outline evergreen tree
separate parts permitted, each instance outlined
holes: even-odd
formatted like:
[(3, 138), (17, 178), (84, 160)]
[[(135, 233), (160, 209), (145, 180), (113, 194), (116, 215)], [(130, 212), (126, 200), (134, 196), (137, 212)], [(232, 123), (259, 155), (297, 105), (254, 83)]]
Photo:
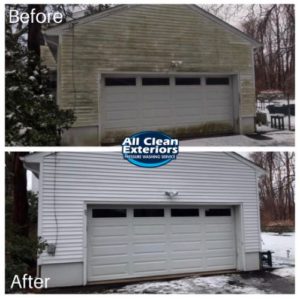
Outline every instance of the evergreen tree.
[(25, 44), (18, 40), (19, 36), (14, 34), (11, 26), (6, 26), (6, 47), (5, 51), (6, 65), (6, 72), (5, 76), (6, 80), (5, 88), (6, 96), (6, 144), (10, 146), (54, 146), (60, 144), (61, 134), (63, 130), (68, 129), (75, 120), (72, 110), (62, 110), (58, 108), (54, 96), (50, 91), (48, 87), (48, 69), (44, 66), (40, 64), (40, 59), (36, 54), (29, 51)]

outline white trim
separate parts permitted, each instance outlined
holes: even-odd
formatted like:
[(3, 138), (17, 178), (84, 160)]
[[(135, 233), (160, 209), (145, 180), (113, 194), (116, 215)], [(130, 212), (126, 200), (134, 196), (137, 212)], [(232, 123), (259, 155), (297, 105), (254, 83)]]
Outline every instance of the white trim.
[(85, 286), (87, 283), (87, 270), (88, 266), (87, 259), (87, 253), (88, 227), (88, 221), (87, 223), (88, 215), (88, 206), (85, 201), (83, 204), (83, 244), (83, 285)]
[[(38, 207), (37, 224), (37, 233), (38, 237), (42, 237), (42, 216), (43, 192), (43, 163), (40, 163), (39, 166), (40, 171), (39, 178), (39, 184), (38, 203)], [(40, 266), (42, 263), (43, 262), (42, 257), (39, 257), (37, 260), (37, 266)], [(39, 269), (38, 267), (37, 270)]]
[(240, 219), (241, 225), (240, 223), (241, 229), (241, 233), (242, 255), (242, 267), (245, 272), (246, 268), (246, 258), (245, 253), (246, 255), (245, 244), (245, 234), (244, 217), (244, 205), (242, 202), (240, 206), (241, 210), (240, 213), (241, 217)]
[(258, 186), (259, 176), (256, 176), (256, 195), (257, 211), (258, 228), (259, 245), (259, 250), (262, 251), (261, 234), (261, 221), (260, 216), (261, 218), (260, 211), (260, 203), (259, 194), (259, 190)]
[(266, 171), (260, 167), (255, 164), (251, 161), (236, 153), (232, 152), (224, 152), (225, 154), (230, 156), (247, 165), (253, 169), (261, 176), (266, 174)]

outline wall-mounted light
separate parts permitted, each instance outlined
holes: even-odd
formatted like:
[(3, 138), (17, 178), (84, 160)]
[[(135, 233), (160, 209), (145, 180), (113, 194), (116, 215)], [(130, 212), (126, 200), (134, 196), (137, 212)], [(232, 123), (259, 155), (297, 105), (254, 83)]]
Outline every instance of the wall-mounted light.
[(178, 60), (172, 60), (170, 65), (171, 69), (176, 69), (181, 66), (183, 62)]
[(178, 196), (179, 192), (177, 191), (166, 191), (165, 194), (167, 196), (171, 199), (176, 198), (174, 197)]

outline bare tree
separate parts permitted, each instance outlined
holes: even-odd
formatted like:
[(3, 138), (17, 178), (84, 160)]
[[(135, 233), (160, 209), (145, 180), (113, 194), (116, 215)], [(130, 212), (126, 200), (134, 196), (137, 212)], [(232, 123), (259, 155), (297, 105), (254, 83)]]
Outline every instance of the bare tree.
[(266, 170), (266, 175), (260, 179), (259, 184), (260, 191), (259, 191), (261, 211), (262, 224), (267, 225), (272, 222), (289, 222), (294, 223), (295, 217), (294, 189), (295, 183), (295, 156), (293, 152), (255, 152), (250, 155), (250, 158), (259, 166)]

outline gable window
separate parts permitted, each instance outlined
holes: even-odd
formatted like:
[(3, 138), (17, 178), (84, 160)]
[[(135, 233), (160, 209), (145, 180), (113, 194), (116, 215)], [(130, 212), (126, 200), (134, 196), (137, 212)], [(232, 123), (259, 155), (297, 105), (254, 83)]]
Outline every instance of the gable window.
[(136, 84), (136, 78), (132, 77), (106, 77), (105, 80), (105, 86), (135, 86)]
[(134, 217), (164, 217), (164, 209), (134, 209)]
[(212, 77), (210, 78), (206, 78), (206, 84), (209, 85), (229, 85), (229, 78), (227, 77), (218, 77), (214, 78)]
[(231, 216), (231, 209), (208, 209), (206, 210), (205, 211), (205, 216), (209, 217), (226, 216)]
[(176, 77), (175, 80), (175, 84), (178, 85), (200, 85), (201, 83), (201, 79), (198, 77)]
[(142, 85), (147, 86), (165, 85), (169, 85), (169, 78), (163, 77), (144, 77), (146, 78), (142, 78)]
[(127, 214), (126, 209), (93, 209), (92, 212), (92, 217), (95, 218), (123, 218), (127, 216)]
[(199, 216), (199, 209), (183, 209), (177, 208), (179, 209), (171, 209), (171, 216), (174, 217), (192, 217)]

